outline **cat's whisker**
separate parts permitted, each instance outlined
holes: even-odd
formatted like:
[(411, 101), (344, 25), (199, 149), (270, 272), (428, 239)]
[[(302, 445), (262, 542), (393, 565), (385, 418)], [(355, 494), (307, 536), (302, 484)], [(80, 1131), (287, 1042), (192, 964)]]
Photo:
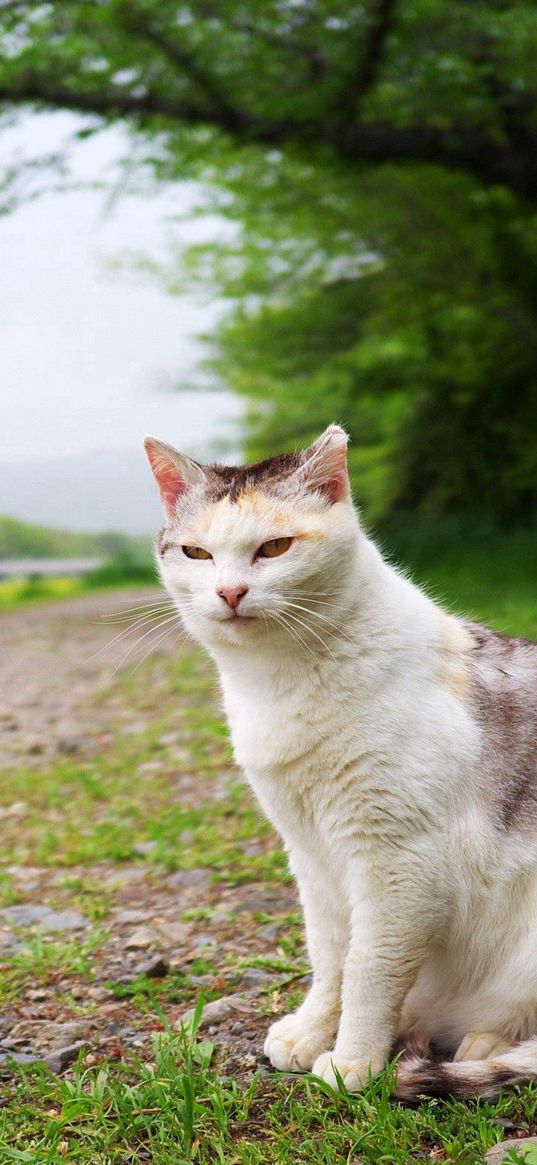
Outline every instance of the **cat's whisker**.
[(127, 618), (131, 615), (142, 614), (144, 610), (161, 608), (170, 605), (170, 600), (169, 596), (164, 596), (160, 599), (156, 599), (136, 605), (130, 608), (120, 609), (104, 616), (95, 622), (106, 623), (115, 619), (124, 617)]
[(100, 648), (88, 657), (88, 662), (96, 658), (104, 652), (108, 650), (131, 634), (139, 631), (143, 627), (151, 623), (156, 627), (158, 626), (162, 616), (165, 612), (160, 612), (147, 617), (142, 617), (138, 620), (133, 621), (126, 627)]
[(109, 626), (127, 623), (131, 625), (135, 625), (139, 621), (145, 617), (157, 616), (173, 609), (173, 603), (168, 605), (155, 608), (140, 612), (136, 615), (131, 614), (126, 616), (117, 617), (112, 619), (94, 621), (94, 625), (105, 626)]
[(303, 639), (295, 628), (291, 627), (289, 623), (283, 618), (273, 612), (269, 617), (282, 627), (284, 631), (288, 634), (311, 655), (315, 658), (315, 654), (307, 643)]
[(300, 610), (322, 621), (328, 627), (335, 628), (330, 634), (334, 637), (338, 636), (345, 639), (349, 643), (356, 648), (356, 644), (355, 640), (351, 638), (341, 626), (340, 624), (330, 619), (323, 613), (312, 610), (308, 607), (294, 603), (286, 603), (286, 607), (290, 607), (294, 609)]
[(336, 658), (328, 645), (319, 634), (304, 621), (291, 611), (286, 609), (286, 611), (288, 618), (292, 619), (305, 629), (310, 634), (314, 636), (322, 645), (325, 650), (331, 655), (332, 659)]
[[(132, 644), (130, 646), (116, 666), (112, 673), (113, 676), (120, 668), (124, 666), (125, 662), (136, 648), (149, 636), (161, 629), (166, 628), (165, 634), (168, 634), (171, 629), (170, 625), (178, 619), (178, 615), (173, 615), (156, 625), (154, 625)], [(164, 633), (159, 639), (153, 642), (149, 647), (152, 651), (156, 643), (160, 642), (161, 638), (164, 638)]]
[[(165, 631), (160, 635), (158, 639), (150, 644), (142, 659), (137, 662), (128, 673), (128, 677), (132, 676), (135, 672), (149, 657), (167, 637), (169, 635), (173, 633), (173, 628), (167, 627)], [(187, 636), (179, 625), (176, 629), (179, 633), (177, 640), (178, 645), (186, 641)]]

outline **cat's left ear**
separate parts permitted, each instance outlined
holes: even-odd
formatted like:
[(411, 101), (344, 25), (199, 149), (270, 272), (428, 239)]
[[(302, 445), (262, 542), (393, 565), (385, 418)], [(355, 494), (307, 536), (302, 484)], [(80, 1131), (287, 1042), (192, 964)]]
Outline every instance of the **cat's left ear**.
[(202, 466), (166, 443), (148, 436), (143, 443), (149, 460), (152, 471), (160, 491), (161, 499), (166, 516), (170, 519), (176, 518), (177, 502), (191, 487), (204, 481), (204, 472)]
[(350, 496), (350, 485), (347, 464), (348, 435), (340, 425), (332, 424), (325, 431), (303, 454), (303, 464), (298, 471), (300, 481), (307, 489), (320, 492), (332, 503), (344, 500)]

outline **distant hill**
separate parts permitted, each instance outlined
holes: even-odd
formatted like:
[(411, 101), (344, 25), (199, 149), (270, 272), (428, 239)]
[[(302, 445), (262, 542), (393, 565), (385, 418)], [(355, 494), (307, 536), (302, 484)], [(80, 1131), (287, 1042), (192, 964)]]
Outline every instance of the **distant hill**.
[(62, 558), (91, 555), (109, 558), (127, 557), (133, 560), (143, 561), (150, 557), (150, 538), (145, 536), (128, 535), (120, 532), (108, 531), (100, 533), (75, 533), (27, 523), (6, 515), (0, 517), (0, 558)]

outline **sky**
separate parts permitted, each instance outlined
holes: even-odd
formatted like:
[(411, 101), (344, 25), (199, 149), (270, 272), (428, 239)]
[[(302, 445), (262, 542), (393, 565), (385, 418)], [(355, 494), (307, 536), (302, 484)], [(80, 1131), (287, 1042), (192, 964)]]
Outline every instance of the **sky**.
[[(208, 386), (208, 374), (198, 367), (205, 353), (195, 334), (211, 331), (223, 307), (218, 302), (168, 294), (157, 281), (116, 262), (126, 250), (165, 257), (171, 215), (190, 209), (196, 193), (191, 183), (122, 197), (113, 202), (105, 191), (94, 189), (47, 193), (0, 218), (0, 511), (26, 520), (72, 529), (118, 528), (136, 532), (151, 530), (160, 513), (140, 442), (147, 433), (159, 436), (200, 458), (210, 457), (222, 440), (237, 454), (242, 403), (226, 391), (196, 391), (196, 385)], [(0, 135), (0, 173), (19, 155), (34, 156), (57, 148), (80, 123), (73, 114), (30, 114)], [(124, 132), (116, 126), (77, 146), (72, 167), (76, 177), (107, 179), (125, 148)], [(221, 224), (210, 220), (173, 226), (174, 238), (193, 240), (219, 230)]]

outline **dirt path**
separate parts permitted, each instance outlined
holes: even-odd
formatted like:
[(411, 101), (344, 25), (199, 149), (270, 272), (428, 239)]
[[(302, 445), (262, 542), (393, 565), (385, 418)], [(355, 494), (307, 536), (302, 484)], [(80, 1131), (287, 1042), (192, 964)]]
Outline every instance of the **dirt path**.
[[(146, 610), (153, 611), (163, 600), (162, 592), (156, 588), (144, 590), (132, 589), (110, 591), (69, 600), (25, 606), (0, 616), (0, 769), (18, 763), (36, 766), (62, 752), (77, 753), (105, 732), (107, 727), (107, 705), (102, 703), (97, 726), (90, 698), (109, 686), (115, 669), (126, 655), (123, 667), (131, 669), (151, 650), (151, 635), (142, 642), (141, 637), (150, 625), (145, 623), (136, 631), (137, 622)], [(177, 650), (177, 639), (171, 632), (157, 647), (162, 654), (170, 654)]]
[[(0, 617), (0, 893), (0, 991), (5, 1001), (0, 1016), (0, 1072), (9, 1070), (9, 1057), (25, 1062), (44, 1057), (54, 1072), (65, 1071), (80, 1052), (90, 1064), (138, 1055), (151, 1060), (153, 1033), (165, 1023), (175, 1024), (201, 993), (212, 1003), (207, 1012), (208, 1030), (216, 1045), (215, 1061), (224, 1072), (247, 1076), (264, 1064), (261, 1052), (267, 1016), (283, 1008), (286, 995), (305, 983), (293, 885), (281, 878), (282, 863), (273, 838), (236, 781), (207, 663), (197, 654), (179, 649), (176, 630), (161, 639), (159, 630), (135, 646), (148, 625), (136, 629), (135, 620), (163, 598), (157, 590), (129, 590), (22, 608)], [(132, 608), (131, 633), (113, 643), (126, 624), (110, 623), (110, 616)]]

